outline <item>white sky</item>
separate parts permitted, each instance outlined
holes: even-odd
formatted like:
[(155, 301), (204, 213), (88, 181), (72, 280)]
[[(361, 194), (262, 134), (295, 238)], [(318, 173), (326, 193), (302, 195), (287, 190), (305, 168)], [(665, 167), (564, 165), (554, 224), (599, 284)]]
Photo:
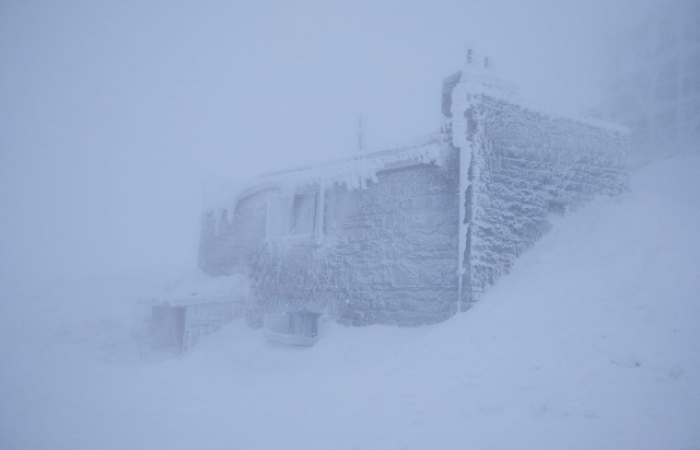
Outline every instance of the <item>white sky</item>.
[(342, 156), (354, 150), (356, 117), (364, 114), (370, 149), (379, 149), (438, 129), (441, 79), (460, 68), (467, 42), (494, 57), (501, 76), (521, 85), (521, 94), (560, 109), (579, 110), (597, 106), (603, 36), (638, 13), (650, 0), (610, 0), (324, 1), (235, 1), (127, 0), (118, 2), (2, 0), (0, 4), (0, 271), (7, 276), (30, 273), (40, 277), (63, 277), (166, 265), (196, 264), (199, 216), (204, 194), (212, 186), (311, 161)]

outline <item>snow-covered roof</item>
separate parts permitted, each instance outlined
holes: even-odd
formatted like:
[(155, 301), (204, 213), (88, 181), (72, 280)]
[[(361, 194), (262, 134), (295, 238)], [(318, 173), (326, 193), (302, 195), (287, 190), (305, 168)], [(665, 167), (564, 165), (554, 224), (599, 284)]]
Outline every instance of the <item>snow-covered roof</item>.
[[(408, 163), (434, 163), (440, 165), (444, 162), (444, 155), (441, 132), (436, 132), (412, 141), (405, 145), (391, 149), (368, 153), (360, 153), (356, 155), (328, 162), (275, 172), (259, 176), (243, 186), (241, 190), (211, 205), (210, 210), (229, 210), (241, 199), (254, 193), (269, 189), (279, 189), (285, 192), (293, 192), (307, 185), (320, 185), (343, 184), (353, 189), (366, 187), (368, 179), (377, 182), (377, 173), (382, 170)], [(474, 60), (463, 69), (447, 78), (454, 89), (470, 94), (483, 95), (511, 103), (554, 120), (571, 120), (591, 126), (625, 134), (630, 132), (627, 127), (575, 114), (569, 114), (533, 104), (517, 98), (517, 86), (498, 78), (491, 70), (482, 68), (481, 63)]]
[(551, 120), (570, 120), (594, 127), (625, 134), (631, 133), (629, 128), (623, 125), (586, 116), (579, 114), (562, 111), (525, 100), (520, 98), (516, 95), (517, 87), (511, 83), (504, 81), (487, 71), (469, 67), (452, 75), (449, 79), (459, 78), (455, 88), (473, 94), (481, 94), (499, 100), (503, 100), (527, 110), (547, 117)]
[(343, 184), (351, 188), (365, 188), (368, 180), (377, 181), (377, 172), (409, 163), (443, 164), (443, 155), (440, 132), (437, 132), (415, 139), (407, 144), (396, 148), (374, 152), (362, 153), (333, 161), (265, 174), (255, 178), (249, 183), (234, 198), (217, 205), (212, 205), (212, 209), (227, 209), (234, 205), (239, 199), (259, 191), (267, 189), (280, 189), (284, 192), (292, 192), (303, 186), (312, 185), (320, 185)]
[(275, 172), (260, 176), (254, 180), (254, 184), (267, 183), (272, 183), (281, 185), (296, 184), (296, 182), (326, 184), (333, 183), (346, 184), (350, 187), (363, 187), (366, 180), (376, 178), (376, 173), (396, 163), (414, 162), (419, 163), (436, 163), (440, 162), (441, 153), (440, 134), (436, 132), (416, 139), (401, 147), (369, 153), (360, 153), (350, 157), (315, 165), (306, 166), (294, 169)]

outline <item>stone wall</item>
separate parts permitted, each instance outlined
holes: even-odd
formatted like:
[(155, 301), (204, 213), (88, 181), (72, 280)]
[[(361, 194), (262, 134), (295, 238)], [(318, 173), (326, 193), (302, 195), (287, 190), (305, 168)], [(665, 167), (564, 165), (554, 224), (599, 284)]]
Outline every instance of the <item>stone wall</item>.
[[(380, 167), (379, 171), (362, 172), (360, 184), (351, 186), (319, 176), (328, 171), (305, 169), (264, 178), (267, 187), (240, 197), (232, 213), (219, 210), (204, 215), (200, 248), (200, 266), (211, 275), (246, 273), (252, 284), (253, 295), (247, 312), (252, 325), (261, 325), (264, 313), (291, 311), (329, 312), (338, 322), (353, 325), (385, 324), (418, 325), (443, 321), (455, 313), (459, 305), (465, 310), (494, 282), (509, 271), (518, 256), (533, 246), (550, 228), (549, 216), (576, 208), (597, 195), (617, 195), (628, 186), (627, 135), (624, 130), (592, 121), (558, 116), (514, 101), (509, 86), (473, 70), (470, 76), (453, 75), (443, 85), (444, 125), (438, 150), (442, 152), (441, 164), (405, 159), (405, 154), (382, 152), (332, 166), (336, 176), (356, 176), (363, 167)], [(308, 235), (266, 236), (269, 196), (287, 196), (309, 191), (317, 193), (316, 232)], [(420, 156), (424, 150), (417, 148), (411, 159)]]
[(259, 243), (265, 239), (267, 200), (270, 190), (262, 190), (246, 195), (239, 199), (231, 212), (226, 209), (212, 210), (208, 211), (203, 215), (201, 225), (199, 251), (199, 266), (206, 273), (213, 276), (230, 275), (236, 273), (247, 273), (249, 262)]
[[(462, 300), (466, 307), (501, 276), (508, 273), (517, 257), (535, 244), (551, 227), (547, 216), (576, 208), (597, 195), (616, 195), (624, 191), (628, 184), (627, 133), (623, 130), (590, 121), (561, 117), (526, 106), (499, 95), (490, 95), (487, 90), (477, 84), (454, 90), (456, 84), (453, 76), (445, 82), (446, 89), (454, 91), (450, 100), (453, 105), (461, 101), (465, 106), (463, 113), (452, 118), (455, 108), (443, 106), (443, 112), (447, 111), (445, 131), (465, 132), (465, 139), (446, 139), (461, 146), (460, 152), (470, 159), (462, 168), (465, 207), (463, 232), (466, 242), (463, 263)], [(455, 99), (453, 95), (467, 96), (467, 99)], [(457, 120), (465, 122), (460, 126), (456, 125)]]
[(258, 313), (304, 309), (319, 312), (326, 307), (339, 323), (355, 325), (383, 324), (416, 325), (441, 321), (454, 314), (457, 295), (457, 233), (458, 223), (456, 168), (452, 163), (450, 171), (429, 163), (379, 172), (376, 182), (369, 182), (365, 189), (350, 189), (344, 186), (334, 185), (325, 191), (324, 233), (321, 240), (287, 239), (262, 242), (252, 259), (250, 267)]

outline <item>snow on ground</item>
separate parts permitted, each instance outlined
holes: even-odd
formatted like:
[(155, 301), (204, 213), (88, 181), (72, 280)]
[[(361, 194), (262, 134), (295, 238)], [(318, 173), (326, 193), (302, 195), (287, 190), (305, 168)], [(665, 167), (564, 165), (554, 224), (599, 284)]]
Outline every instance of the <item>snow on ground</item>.
[(291, 349), (264, 344), (262, 333), (235, 322), (205, 339), (184, 356), (152, 353), (140, 342), (146, 310), (133, 300), (157, 285), (155, 278), (96, 280), (54, 288), (32, 287), (33, 293), (4, 290), (0, 323), (0, 448), (17, 449), (368, 449), (700, 449), (700, 202), (700, 157), (684, 157), (657, 163), (634, 174), (631, 192), (617, 198), (601, 198), (564, 218), (556, 218), (555, 228), (533, 249), (472, 310), (440, 325), (410, 329), (387, 327), (347, 328), (324, 322), (322, 340), (312, 349)]

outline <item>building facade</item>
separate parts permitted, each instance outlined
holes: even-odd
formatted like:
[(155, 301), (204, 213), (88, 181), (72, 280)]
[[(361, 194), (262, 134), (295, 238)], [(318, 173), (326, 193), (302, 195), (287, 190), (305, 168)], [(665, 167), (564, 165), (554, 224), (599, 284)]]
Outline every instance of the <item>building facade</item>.
[(264, 314), (296, 311), (325, 312), (341, 323), (351, 325), (390, 324), (413, 326), (443, 321), (477, 301), (483, 292), (510, 269), (515, 260), (549, 230), (549, 214), (560, 214), (599, 195), (617, 195), (627, 188), (627, 131), (605, 123), (558, 115), (518, 102), (510, 86), (483, 69), (484, 61), (470, 61), (466, 68), (443, 81), (443, 125), (441, 131), (401, 148), (357, 156), (326, 165), (299, 169), (258, 178), (229, 204), (209, 210), (203, 215), (200, 248), (200, 268), (211, 276), (245, 273), (251, 282), (252, 294), (248, 307), (249, 322), (260, 326)]

